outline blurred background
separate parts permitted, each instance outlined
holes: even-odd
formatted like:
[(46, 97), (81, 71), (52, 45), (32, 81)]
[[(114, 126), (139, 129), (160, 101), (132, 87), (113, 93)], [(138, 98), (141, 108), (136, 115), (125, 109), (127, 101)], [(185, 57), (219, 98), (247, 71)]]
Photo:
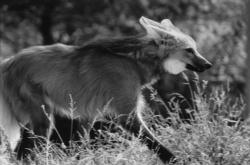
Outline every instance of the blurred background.
[[(202, 79), (209, 80), (210, 86), (229, 85), (233, 95), (237, 95), (243, 92), (243, 88), (245, 84), (245, 62), (246, 58), (245, 47), (246, 38), (245, 36), (246, 30), (242, 14), (244, 7), (244, 0), (145, 0), (59, 0), (0, 0), (0, 57), (3, 58), (13, 55), (21, 49), (34, 45), (45, 45), (59, 42), (67, 44), (73, 44), (80, 45), (87, 41), (97, 37), (133, 35), (144, 32), (138, 22), (139, 18), (143, 16), (159, 21), (165, 18), (171, 19), (173, 23), (185, 32), (191, 35), (197, 42), (198, 48), (204, 57), (210, 60), (215, 65), (208, 71), (201, 74)], [(177, 77), (172, 81), (180, 81)]]

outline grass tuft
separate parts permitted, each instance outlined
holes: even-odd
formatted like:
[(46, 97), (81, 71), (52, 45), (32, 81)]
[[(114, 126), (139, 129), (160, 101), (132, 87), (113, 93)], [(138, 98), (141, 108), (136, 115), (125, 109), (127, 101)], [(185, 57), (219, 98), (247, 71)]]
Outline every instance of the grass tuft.
[[(172, 126), (168, 126), (169, 119), (157, 118), (152, 117), (148, 111), (143, 115), (149, 125), (156, 123), (152, 130), (160, 140), (164, 144), (172, 151), (174, 152), (178, 160), (176, 164), (211, 165), (250, 165), (250, 120), (243, 123), (233, 119), (243, 110), (245, 105), (241, 98), (233, 100), (229, 97), (226, 90), (218, 89), (209, 94), (204, 95), (203, 90), (205, 89), (201, 89), (195, 97), (195, 104), (200, 111), (194, 111), (195, 120), (188, 124), (182, 121), (176, 113), (172, 112), (171, 116)], [(116, 133), (112, 133), (108, 131), (103, 131), (102, 135), (107, 141), (106, 145), (94, 144), (98, 146), (92, 146), (91, 141), (87, 136), (81, 138), (82, 144), (72, 142), (69, 148), (63, 148), (56, 144), (48, 142), (42, 147), (42, 150), (34, 149), (34, 153), (36, 156), (36, 160), (30, 160), (30, 164), (68, 165), (82, 164), (91, 165), (161, 165), (162, 163), (153, 152), (148, 150), (146, 146), (140, 143), (137, 137), (128, 137), (127, 133), (123, 131)], [(1, 138), (0, 151), (0, 165), (17, 164), (23, 163), (14, 159), (11, 151), (8, 147), (8, 142), (2, 131), (0, 131)], [(176, 111), (180, 110), (177, 104), (173, 103)]]

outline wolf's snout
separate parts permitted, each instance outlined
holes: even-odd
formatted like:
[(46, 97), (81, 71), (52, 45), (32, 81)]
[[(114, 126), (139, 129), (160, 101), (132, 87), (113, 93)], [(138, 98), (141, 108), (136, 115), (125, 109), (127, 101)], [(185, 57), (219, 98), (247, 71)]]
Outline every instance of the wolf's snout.
[(203, 57), (201, 56), (194, 56), (194, 58), (192, 60), (191, 64), (187, 64), (186, 68), (190, 70), (198, 72), (202, 72), (212, 67), (212, 64), (207, 60)]
[(212, 64), (208, 61), (205, 59), (201, 59), (200, 61), (196, 61), (196, 63), (194, 63), (196, 68), (196, 71), (201, 72), (202, 72), (212, 67)]
[(211, 68), (212, 66), (212, 64), (211, 63), (207, 61), (204, 65), (204, 68), (207, 69)]

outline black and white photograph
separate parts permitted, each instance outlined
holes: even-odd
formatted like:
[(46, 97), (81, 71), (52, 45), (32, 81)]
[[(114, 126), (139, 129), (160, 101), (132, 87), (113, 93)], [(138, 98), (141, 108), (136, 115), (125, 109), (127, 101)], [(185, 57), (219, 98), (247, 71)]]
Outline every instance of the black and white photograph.
[(196, 165), (250, 165), (250, 0), (244, 0), (0, 0), (0, 165)]

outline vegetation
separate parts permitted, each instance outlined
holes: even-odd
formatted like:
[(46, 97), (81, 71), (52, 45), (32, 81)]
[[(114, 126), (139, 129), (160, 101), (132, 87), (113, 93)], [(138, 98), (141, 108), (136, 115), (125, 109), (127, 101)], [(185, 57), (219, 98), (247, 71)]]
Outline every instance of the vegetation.
[[(150, 115), (150, 111), (147, 111), (144, 116), (148, 123), (153, 121), (157, 123), (156, 128), (153, 130), (159, 139), (175, 153), (178, 160), (178, 164), (201, 164), (212, 165), (216, 164), (221, 165), (248, 165), (250, 162), (250, 130), (247, 122), (243, 123), (231, 119), (243, 110), (245, 105), (240, 99), (233, 102), (228, 99), (227, 94), (228, 91), (224, 89), (214, 91), (208, 96), (204, 96), (206, 85), (203, 85), (196, 97), (196, 104), (199, 110), (195, 112), (195, 120), (189, 124), (182, 122), (178, 114), (179, 107), (177, 103), (171, 102), (177, 111), (172, 113), (170, 118), (172, 125), (168, 126), (169, 119), (155, 118)], [(138, 138), (129, 136), (126, 132), (120, 131), (116, 133), (112, 133), (108, 131), (104, 131), (100, 134), (104, 137), (105, 145), (100, 144), (94, 147), (87, 135), (81, 138), (82, 145), (73, 141), (68, 149), (66, 149), (57, 144), (50, 143), (49, 140), (44, 146), (42, 151), (35, 149), (35, 160), (29, 160), (31, 164), (71, 165), (80, 164), (98, 164), (130, 165), (151, 165), (156, 164), (161, 165), (162, 163), (152, 151), (148, 150), (146, 146), (140, 143)], [(0, 154), (0, 164), (21, 164), (21, 161), (17, 161), (14, 155), (9, 149), (7, 139), (5, 140), (2, 132), (2, 140)]]

